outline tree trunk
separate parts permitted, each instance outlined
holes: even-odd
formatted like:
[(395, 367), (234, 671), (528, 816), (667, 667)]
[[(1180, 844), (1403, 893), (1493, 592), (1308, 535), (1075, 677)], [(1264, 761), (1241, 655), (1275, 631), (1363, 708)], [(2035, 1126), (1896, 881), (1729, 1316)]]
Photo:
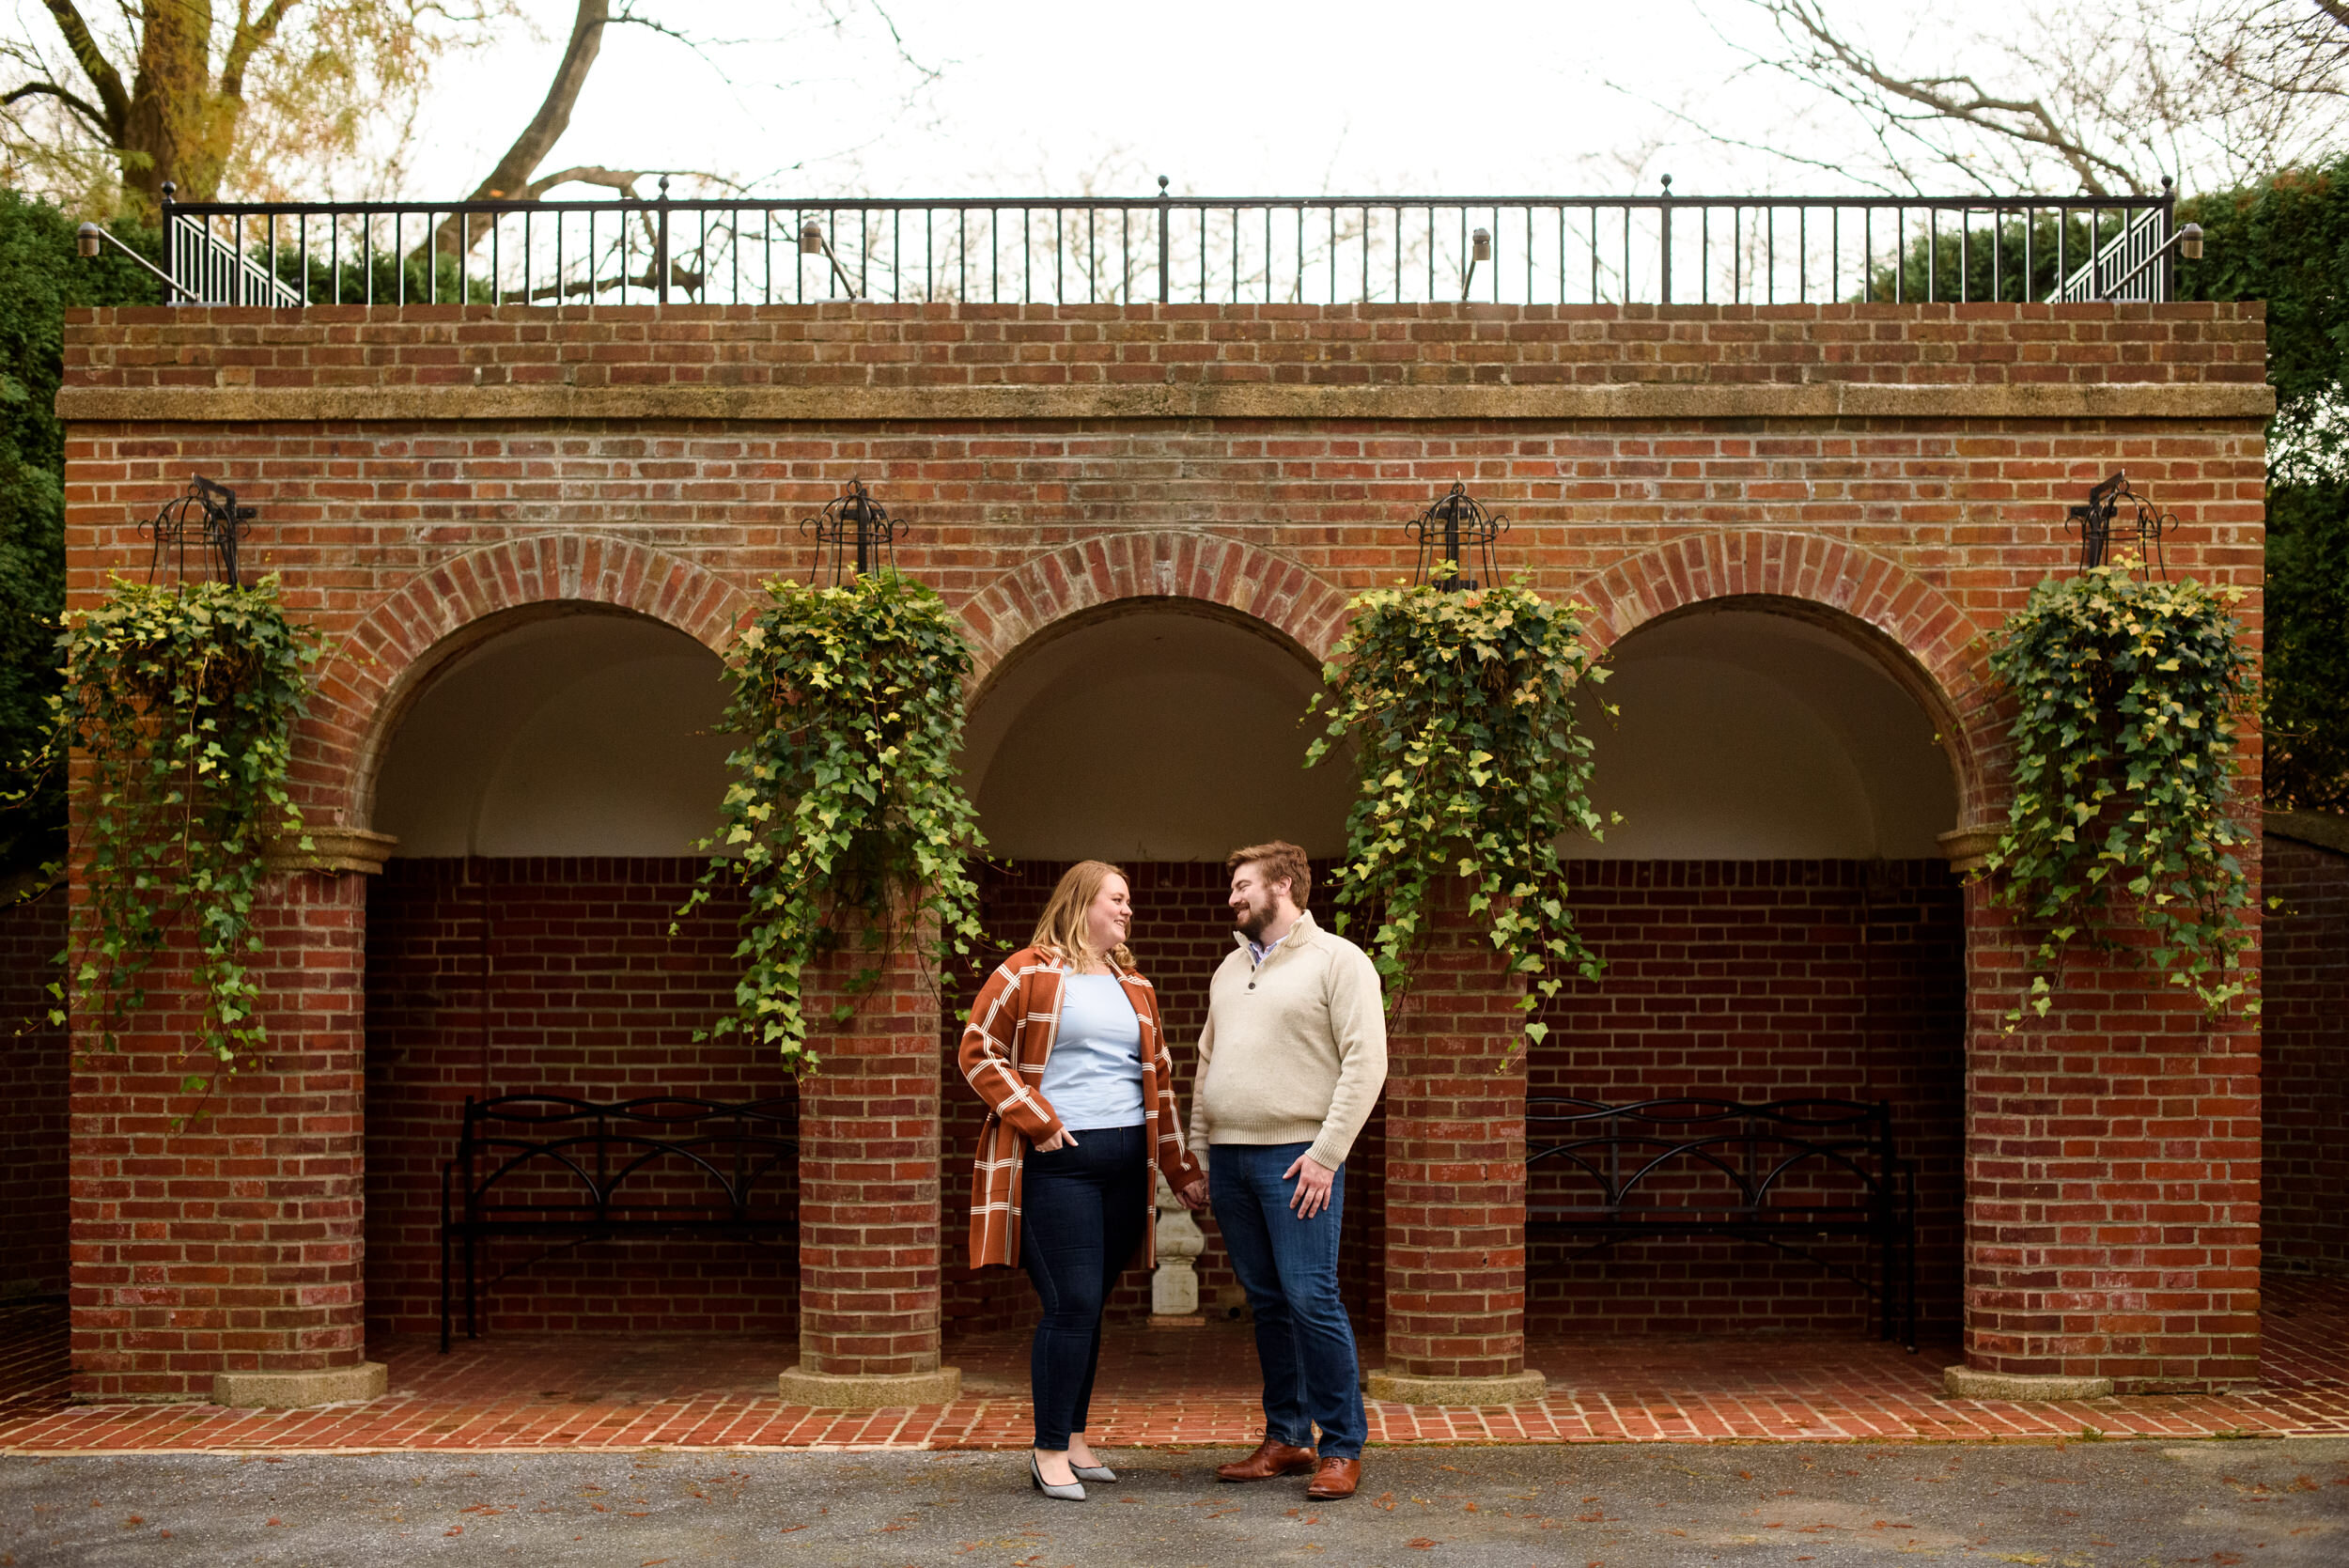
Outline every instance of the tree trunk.
[(146, 0), (132, 95), (118, 153), (123, 182), (150, 210), (160, 200), (160, 187), (165, 180), (176, 182), (180, 200), (211, 200), (217, 196), (241, 104), (216, 95), (210, 78), (209, 48), (213, 18), (210, 0)]

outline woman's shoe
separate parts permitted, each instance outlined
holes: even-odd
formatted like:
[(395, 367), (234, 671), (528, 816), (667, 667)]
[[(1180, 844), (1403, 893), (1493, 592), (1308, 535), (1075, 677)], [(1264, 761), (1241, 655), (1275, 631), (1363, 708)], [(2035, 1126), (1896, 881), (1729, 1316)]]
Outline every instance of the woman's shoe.
[(1072, 1463), (1072, 1473), (1081, 1482), (1099, 1483), (1115, 1483), (1118, 1479), (1114, 1471), (1107, 1466), (1077, 1466)]
[(1082, 1485), (1078, 1483), (1063, 1485), (1047, 1483), (1042, 1477), (1037, 1460), (1032, 1451), (1031, 1455), (1032, 1486), (1048, 1497), (1064, 1500), (1085, 1500), (1086, 1494)]

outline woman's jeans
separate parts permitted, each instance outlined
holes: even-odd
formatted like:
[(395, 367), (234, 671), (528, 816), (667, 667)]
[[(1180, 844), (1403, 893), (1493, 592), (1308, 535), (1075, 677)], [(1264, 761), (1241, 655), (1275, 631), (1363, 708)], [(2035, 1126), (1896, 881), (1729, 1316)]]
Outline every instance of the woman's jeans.
[(1022, 1261), (1043, 1306), (1032, 1348), (1032, 1382), (1036, 1449), (1066, 1451), (1073, 1432), (1085, 1430), (1100, 1343), (1100, 1321), (1108, 1294), (1142, 1242), (1151, 1196), (1145, 1126), (1076, 1130), (1077, 1146), (1026, 1155), (1022, 1188)]
[(1263, 1380), (1268, 1440), (1296, 1447), (1313, 1447), (1315, 1424), (1321, 1428), (1320, 1458), (1358, 1459), (1368, 1433), (1354, 1339), (1339, 1293), (1336, 1267), (1343, 1210), (1344, 1169), (1333, 1179), (1328, 1206), (1304, 1220), (1288, 1205), (1298, 1184), (1283, 1175), (1312, 1145), (1299, 1142), (1281, 1145), (1214, 1144), (1209, 1157), (1210, 1203), (1230, 1260), (1251, 1306)]

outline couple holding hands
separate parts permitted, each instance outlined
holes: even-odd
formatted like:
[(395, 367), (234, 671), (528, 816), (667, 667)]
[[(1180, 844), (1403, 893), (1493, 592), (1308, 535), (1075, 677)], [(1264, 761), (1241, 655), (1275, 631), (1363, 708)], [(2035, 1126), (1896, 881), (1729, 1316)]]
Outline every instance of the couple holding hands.
[(1220, 1480), (1241, 1483), (1310, 1470), (1309, 1498), (1327, 1501), (1354, 1495), (1367, 1427), (1351, 1326), (1337, 1291), (1344, 1160), (1382, 1090), (1387, 1063), (1383, 1007), (1376, 967), (1356, 944), (1318, 927), (1307, 911), (1311, 868), (1298, 846), (1277, 842), (1239, 849), (1227, 859), (1237, 944), (1213, 976), (1186, 1139), (1153, 991), (1126, 945), (1133, 916), (1128, 881), (1112, 865), (1083, 861), (1062, 877), (1030, 941), (989, 976), (973, 1005), (958, 1055), (964, 1077), (987, 1106), (974, 1169), (970, 1234), (972, 1265), (1023, 1267), (1043, 1307), (1031, 1352), (1035, 1430), (1031, 1483), (1050, 1497), (1081, 1501), (1085, 1483), (1115, 1481), (1085, 1440), (1105, 1299), (1139, 1246), (1154, 1265), (1155, 1165), (1189, 1209), (1211, 1207), (1252, 1310), (1264, 1385), (1265, 1440), (1250, 1457), (1218, 1467)]

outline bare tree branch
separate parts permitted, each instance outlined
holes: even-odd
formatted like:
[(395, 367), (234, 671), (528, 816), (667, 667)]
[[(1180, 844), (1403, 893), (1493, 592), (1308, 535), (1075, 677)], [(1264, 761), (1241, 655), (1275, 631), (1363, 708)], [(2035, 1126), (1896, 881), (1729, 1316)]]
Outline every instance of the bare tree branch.
[(565, 132), (600, 49), (603, 32), (611, 20), (609, 0), (579, 0), (574, 23), (567, 47), (538, 111), (476, 189), (471, 200), (493, 199), (521, 191)]
[(129, 118), (131, 97), (115, 67), (107, 60), (73, 0), (44, 0), (75, 60), (89, 80), (105, 110), (103, 120), (108, 136), (118, 139)]
[(253, 54), (272, 39), (290, 7), (291, 0), (272, 0), (260, 16), (248, 22), (241, 19), (224, 60), (220, 75), (221, 91), (227, 96), (241, 99), (243, 94), (244, 76)]
[(96, 132), (102, 136), (108, 134), (108, 127), (102, 111), (67, 89), (49, 82), (35, 82), (23, 85), (0, 97), (0, 105), (10, 104), (27, 97), (43, 96), (54, 98), (83, 117)]

